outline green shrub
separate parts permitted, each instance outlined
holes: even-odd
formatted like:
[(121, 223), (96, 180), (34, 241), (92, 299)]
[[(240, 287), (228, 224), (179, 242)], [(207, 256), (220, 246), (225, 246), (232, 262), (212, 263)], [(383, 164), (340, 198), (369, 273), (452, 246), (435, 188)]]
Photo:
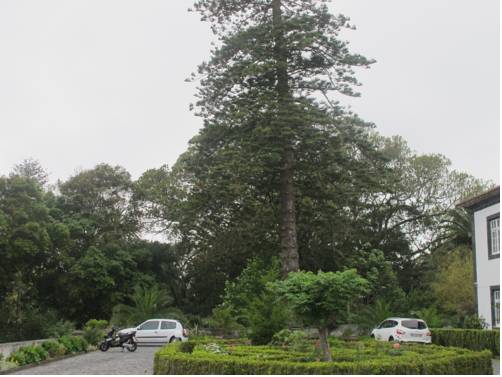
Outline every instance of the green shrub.
[(178, 348), (180, 352), (187, 353), (191, 354), (192, 353), (194, 348), (195, 348), (196, 343), (192, 341), (186, 341), (188, 342), (184, 342), (174, 343), (178, 345)]
[(18, 365), (22, 365), (34, 363), (37, 363), (44, 360), (48, 358), (48, 353), (43, 347), (36, 345), (28, 346), (21, 347), (15, 351), (9, 356), (8, 361), (14, 362)]
[(432, 328), (444, 326), (444, 317), (443, 319), (435, 306), (430, 306), (430, 307), (422, 309), (412, 313), (413, 317), (424, 319), (427, 324), (429, 328)]
[(432, 342), (437, 345), (459, 347), (475, 350), (490, 350), (495, 355), (499, 355), (500, 345), (500, 332), (497, 330), (487, 330), (465, 329), (432, 329)]
[(41, 345), (48, 353), (50, 358), (51, 357), (56, 357), (64, 355), (66, 353), (66, 349), (63, 344), (62, 344), (55, 340), (47, 340), (42, 343)]
[(225, 335), (232, 335), (237, 332), (241, 334), (247, 334), (254, 344), (267, 344), (275, 333), (287, 326), (286, 320), (291, 317), (288, 313), (286, 306), (278, 303), (276, 295), (268, 290), (266, 284), (280, 279), (280, 264), (278, 259), (266, 260), (257, 258), (249, 260), (246, 267), (237, 278), (226, 282), (223, 303), (215, 309), (209, 323), (211, 329)]
[(273, 335), (286, 326), (287, 326), (287, 321), (290, 316), (285, 303), (278, 304), (278, 298), (274, 292), (267, 290), (265, 290), (261, 295), (253, 299), (246, 310), (244, 311), (248, 324), (248, 336), (251, 340), (253, 344), (260, 345), (268, 344), (272, 339)]
[(230, 305), (226, 305), (222, 304), (214, 308), (212, 312), (212, 315), (208, 321), (208, 324), (211, 330), (216, 333), (228, 336), (236, 332), (241, 332), (245, 328), (237, 322), (235, 317), (234, 310)]
[(82, 337), (78, 336), (70, 336), (66, 335), (58, 339), (58, 342), (62, 344), (65, 348), (67, 354), (72, 353), (83, 352), (87, 351), (88, 345), (87, 341)]
[(85, 324), (84, 329), (83, 336), (86, 341), (90, 344), (95, 346), (99, 344), (102, 339), (105, 335), (105, 330), (108, 325), (108, 321), (102, 320), (91, 319)]
[(0, 360), (0, 371), (5, 371), (14, 368), (18, 366), (19, 365), (11, 361), (4, 360)]
[(466, 316), (464, 317), (462, 322), (461, 327), (467, 329), (484, 329), (488, 327), (488, 325), (484, 318), (477, 315), (469, 315), (471, 316)]
[(26, 356), (23, 350), (19, 349), (11, 353), (7, 360), (21, 366), (26, 364)]
[(280, 331), (273, 336), (271, 344), (289, 348), (290, 350), (300, 352), (314, 352), (314, 346), (311, 340), (307, 336), (305, 332), (297, 330), (296, 331), (292, 331), (288, 329), (285, 329)]
[(64, 320), (59, 320), (54, 323), (48, 324), (43, 330), (43, 335), (46, 337), (59, 337), (67, 335), (71, 335), (75, 329), (75, 325), (73, 322)]
[[(167, 346), (156, 353), (154, 361), (154, 374), (261, 374), (265, 375), (274, 374), (491, 374), (491, 354), (487, 351), (478, 352), (457, 348), (447, 348), (431, 345), (404, 344), (400, 350), (394, 350), (391, 343), (371, 341), (347, 342), (333, 349), (333, 362), (320, 362), (308, 354), (270, 346), (250, 346), (226, 343), (226, 353), (216, 353), (206, 350), (208, 343), (198, 343), (191, 353), (180, 352), (179, 348)], [(217, 341), (209, 344), (222, 344)]]

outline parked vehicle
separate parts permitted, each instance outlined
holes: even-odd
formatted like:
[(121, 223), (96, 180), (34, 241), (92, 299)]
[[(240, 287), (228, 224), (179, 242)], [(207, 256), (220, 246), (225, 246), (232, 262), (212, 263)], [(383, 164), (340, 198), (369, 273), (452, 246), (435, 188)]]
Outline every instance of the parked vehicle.
[(149, 319), (138, 326), (134, 328), (126, 329), (127, 331), (136, 331), (135, 339), (140, 344), (163, 344), (178, 341), (188, 341), (188, 334), (187, 330), (183, 328), (182, 324), (179, 321), (171, 319)]
[(137, 349), (137, 342), (135, 338), (136, 331), (130, 329), (122, 330), (117, 333), (116, 334), (117, 328), (113, 327), (111, 331), (106, 335), (104, 341), (99, 345), (99, 349), (105, 353), (109, 348), (118, 347), (122, 347), (122, 352), (125, 347), (128, 351), (133, 352)]
[(431, 343), (431, 333), (425, 321), (421, 319), (407, 318), (389, 318), (382, 322), (379, 326), (372, 330), (371, 337), (378, 340), (387, 341), (410, 342), (414, 342)]

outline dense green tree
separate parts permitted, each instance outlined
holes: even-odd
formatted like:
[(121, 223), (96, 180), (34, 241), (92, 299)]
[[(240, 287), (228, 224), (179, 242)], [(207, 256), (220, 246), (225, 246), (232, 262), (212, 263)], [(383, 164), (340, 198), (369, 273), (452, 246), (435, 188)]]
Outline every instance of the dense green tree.
[(430, 292), (437, 306), (445, 313), (453, 315), (457, 318), (462, 319), (467, 316), (475, 313), (474, 286), (472, 282), (473, 278), (473, 268), (472, 253), (469, 247), (465, 246), (460, 246), (455, 249), (447, 252), (442, 251), (442, 253), (434, 258), (435, 264), (435, 270), (431, 277)]
[(47, 172), (42, 166), (39, 161), (32, 158), (30, 158), (22, 161), (14, 166), (10, 176), (17, 176), (34, 180), (37, 183), (42, 187), (48, 183), (48, 178), (49, 174)]
[(319, 331), (320, 343), (324, 361), (333, 361), (328, 341), (329, 330), (333, 328), (337, 322), (343, 321), (347, 314), (347, 305), (361, 298), (368, 291), (368, 282), (357, 274), (356, 270), (347, 270), (343, 272), (319, 272), (315, 274), (311, 272), (299, 272), (291, 273), (286, 280), (276, 282), (271, 284), (279, 295), (285, 298), (294, 313), (304, 320), (306, 324), (316, 327)]
[[(337, 38), (340, 29), (350, 26), (346, 17), (331, 15), (324, 3), (308, 0), (228, 1), (200, 0), (195, 3), (195, 9), (203, 15), (203, 19), (212, 22), (213, 30), (220, 38), (221, 46), (213, 51), (210, 61), (199, 66), (199, 74), (203, 75), (199, 91), (198, 112), (206, 121), (200, 136), (193, 141), (194, 148), (203, 155), (221, 163), (212, 164), (210, 171), (205, 163), (201, 168), (209, 175), (215, 171), (235, 182), (232, 188), (242, 194), (248, 189), (249, 195), (273, 202), (274, 224), (279, 237), (283, 274), (299, 269), (300, 260), (297, 237), (297, 168), (305, 158), (304, 153), (316, 146), (321, 146), (326, 137), (340, 136), (340, 130), (335, 126), (343, 122), (341, 109), (328, 97), (331, 91), (354, 96), (353, 87), (357, 85), (352, 67), (367, 66), (372, 62), (361, 56), (349, 53), (346, 43)], [(266, 196), (252, 194), (253, 187), (267, 185)], [(254, 206), (240, 195), (236, 202), (243, 207)], [(249, 177), (245, 180), (233, 179), (236, 175)], [(240, 189), (240, 184), (245, 186), (244, 192)], [(247, 184), (254, 178), (253, 184)]]

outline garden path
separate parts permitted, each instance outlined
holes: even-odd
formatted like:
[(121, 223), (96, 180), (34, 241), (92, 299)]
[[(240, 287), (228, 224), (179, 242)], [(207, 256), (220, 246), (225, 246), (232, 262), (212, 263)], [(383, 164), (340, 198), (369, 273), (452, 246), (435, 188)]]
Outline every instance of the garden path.
[(153, 375), (153, 361), (155, 353), (160, 347), (154, 347), (142, 346), (132, 353), (127, 351), (121, 352), (121, 348), (113, 348), (105, 352), (97, 351), (57, 361), (27, 369), (21, 370), (12, 374), (29, 375), (37, 375), (41, 374), (48, 375), (57, 375), (61, 374), (76, 375), (98, 375), (109, 374), (129, 375), (133, 374), (138, 375)]
[(496, 375), (500, 375), (500, 359), (492, 359), (492, 364), (493, 374)]

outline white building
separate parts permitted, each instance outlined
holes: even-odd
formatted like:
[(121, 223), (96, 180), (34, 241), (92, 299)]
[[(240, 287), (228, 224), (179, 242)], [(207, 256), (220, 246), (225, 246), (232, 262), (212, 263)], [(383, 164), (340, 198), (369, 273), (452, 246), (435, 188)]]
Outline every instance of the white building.
[(458, 205), (471, 211), (472, 215), (472, 241), (474, 268), (474, 280), (476, 296), (477, 310), (479, 316), (484, 318), (491, 328), (500, 328), (500, 187), (498, 187), (466, 200)]

